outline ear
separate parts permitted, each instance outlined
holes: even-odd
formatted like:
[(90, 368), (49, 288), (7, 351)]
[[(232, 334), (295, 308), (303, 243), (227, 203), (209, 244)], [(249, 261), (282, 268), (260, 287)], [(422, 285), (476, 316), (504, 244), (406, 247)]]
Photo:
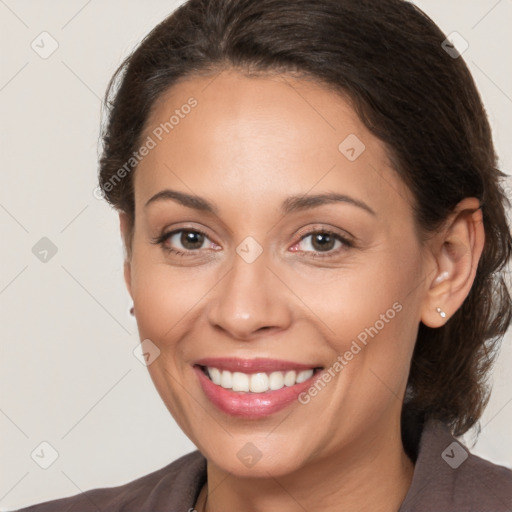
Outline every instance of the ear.
[(485, 241), (485, 234), (483, 222), (483, 216), (478, 199), (474, 198), (466, 198), (458, 204), (441, 231), (434, 236), (431, 248), (436, 267), (436, 271), (428, 283), (429, 287), (422, 303), (421, 320), (427, 326), (436, 328), (445, 324), (448, 320), (460, 307), (468, 295), (474, 281), (479, 260), (482, 253)]
[(131, 231), (131, 224), (129, 216), (124, 212), (119, 212), (120, 225), (120, 229), (123, 242), (124, 254), (124, 277), (128, 292), (133, 299), (132, 291), (131, 282), (131, 250), (132, 238)]

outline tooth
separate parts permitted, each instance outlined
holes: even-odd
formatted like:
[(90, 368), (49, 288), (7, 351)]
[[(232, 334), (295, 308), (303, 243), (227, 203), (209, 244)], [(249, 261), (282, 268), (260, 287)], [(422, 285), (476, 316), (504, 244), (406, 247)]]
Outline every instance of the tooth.
[(250, 383), (249, 388), (251, 392), (258, 393), (264, 392), (268, 391), (269, 387), (269, 376), (265, 373), (258, 373), (250, 375)]
[(297, 374), (296, 380), (296, 383), (300, 383), (305, 381), (310, 378), (313, 374), (313, 370), (311, 369), (307, 370), (301, 371)]
[(292, 370), (286, 372), (276, 371), (269, 374), (262, 372), (254, 374), (247, 374), (240, 372), (232, 372), (225, 370), (220, 370), (214, 367), (206, 367), (207, 373), (214, 384), (219, 385), (226, 389), (231, 389), (238, 392), (246, 392), (261, 393), (270, 390), (278, 390), (286, 386), (292, 386), (305, 381), (312, 377), (314, 370), (312, 369), (299, 371), (297, 372)]
[(244, 391), (249, 392), (249, 377), (247, 374), (239, 372), (234, 372), (232, 375), (232, 387), (233, 391)]
[(276, 372), (272, 372), (269, 377), (269, 388), (272, 390), (276, 390), (280, 389), (285, 386), (284, 385), (284, 377), (283, 372), (277, 371)]
[(232, 388), (232, 385), (233, 381), (231, 372), (224, 370), (221, 375), (221, 380), (220, 385), (224, 388), (228, 389)]
[(292, 386), (295, 384), (296, 380), (296, 372), (294, 371), (288, 371), (285, 375), (284, 380), (284, 384), (287, 386)]
[(209, 375), (211, 380), (217, 385), (221, 385), (221, 373), (219, 369), (215, 368), (212, 367), (207, 369)]

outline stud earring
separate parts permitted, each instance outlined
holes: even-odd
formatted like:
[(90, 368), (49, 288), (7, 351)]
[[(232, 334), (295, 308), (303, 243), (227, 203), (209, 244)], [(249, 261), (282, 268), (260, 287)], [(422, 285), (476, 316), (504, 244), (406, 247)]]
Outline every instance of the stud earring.
[(134, 307), (132, 306), (129, 311), (132, 316), (134, 316)]
[(440, 315), (443, 319), (444, 318), (446, 317), (446, 313), (445, 312), (440, 309), (442, 308), (437, 307), (436, 310)]
[(447, 271), (443, 271), (435, 280), (436, 285), (437, 284), (443, 281), (449, 277), (449, 273)]

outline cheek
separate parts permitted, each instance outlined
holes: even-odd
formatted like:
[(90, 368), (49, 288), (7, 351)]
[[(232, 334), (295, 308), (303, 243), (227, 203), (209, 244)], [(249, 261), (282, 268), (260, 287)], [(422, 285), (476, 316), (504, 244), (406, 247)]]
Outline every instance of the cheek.
[(311, 317), (332, 349), (333, 359), (342, 362), (335, 368), (350, 377), (349, 381), (368, 390), (380, 386), (379, 377), (393, 389), (400, 389), (408, 375), (409, 363), (417, 334), (420, 287), (414, 285), (421, 274), (421, 258), (415, 256), (416, 247), (409, 247), (407, 259), (403, 258), (403, 251), (389, 251), (376, 254), (372, 261), (338, 273), (310, 274), (294, 280), (296, 293), (314, 314), (315, 318)]
[(398, 267), (392, 255), (388, 257), (380, 256), (363, 265), (338, 271), (325, 270), (306, 273), (298, 278), (290, 273), (287, 280), (294, 283), (294, 292), (317, 318), (316, 325), (323, 326), (327, 338), (334, 340), (339, 339), (341, 344), (338, 348), (342, 349), (347, 339), (359, 338), (362, 342), (376, 330), (380, 332), (390, 331), (389, 326), (401, 322), (402, 311), (411, 298), (411, 284), (417, 271), (410, 263)]
[(161, 258), (155, 261), (155, 255), (142, 251), (134, 253), (132, 265), (132, 292), (140, 335), (150, 339), (154, 338), (165, 346), (167, 340), (171, 341), (176, 339), (180, 331), (199, 310), (202, 298), (213, 284), (209, 284), (212, 277), (206, 269), (173, 267), (162, 262)]

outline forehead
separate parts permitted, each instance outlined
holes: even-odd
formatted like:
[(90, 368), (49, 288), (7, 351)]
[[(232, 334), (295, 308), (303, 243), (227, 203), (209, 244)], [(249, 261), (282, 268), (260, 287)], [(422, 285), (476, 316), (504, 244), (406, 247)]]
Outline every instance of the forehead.
[(152, 139), (154, 146), (140, 163), (135, 174), (136, 201), (142, 201), (166, 186), (210, 197), (233, 197), (234, 193), (241, 201), (258, 203), (260, 207), (287, 194), (295, 194), (333, 190), (368, 198), (377, 203), (389, 198), (391, 193), (405, 199), (408, 191), (391, 167), (384, 145), (369, 132), (345, 99), (340, 95), (317, 83), (282, 75), (248, 77), (234, 71), (225, 71), (214, 75), (191, 78), (178, 83), (161, 96), (154, 105), (141, 140)]

